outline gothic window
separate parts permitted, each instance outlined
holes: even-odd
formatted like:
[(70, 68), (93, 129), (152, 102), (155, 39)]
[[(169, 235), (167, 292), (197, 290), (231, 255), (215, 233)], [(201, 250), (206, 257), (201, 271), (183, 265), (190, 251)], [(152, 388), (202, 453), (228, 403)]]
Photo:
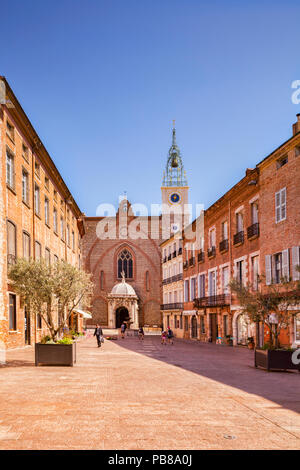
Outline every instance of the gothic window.
[(118, 263), (117, 267), (118, 271), (118, 278), (122, 278), (122, 272), (123, 270), (125, 274), (125, 278), (132, 278), (133, 276), (133, 262), (131, 253), (126, 249), (125, 249), (119, 254), (118, 259)]
[(104, 290), (104, 271), (101, 271), (100, 276), (100, 289), (103, 290)]
[(149, 291), (150, 291), (150, 282), (149, 271), (147, 271), (146, 274), (146, 290)]

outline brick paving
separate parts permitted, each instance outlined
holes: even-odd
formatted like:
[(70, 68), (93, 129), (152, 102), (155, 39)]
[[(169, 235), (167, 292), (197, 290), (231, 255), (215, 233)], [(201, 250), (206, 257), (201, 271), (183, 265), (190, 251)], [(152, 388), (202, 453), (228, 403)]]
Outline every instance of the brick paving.
[(148, 336), (143, 342), (134, 337), (105, 342), (102, 348), (98, 350), (94, 338), (83, 339), (78, 344), (78, 361), (75, 367), (34, 367), (34, 349), (28, 348), (8, 352), (7, 365), (0, 367), (0, 449), (239, 449), (300, 449), (300, 374), (295, 372), (267, 372), (253, 368), (253, 350), (177, 340), (174, 345), (161, 346), (159, 338)]

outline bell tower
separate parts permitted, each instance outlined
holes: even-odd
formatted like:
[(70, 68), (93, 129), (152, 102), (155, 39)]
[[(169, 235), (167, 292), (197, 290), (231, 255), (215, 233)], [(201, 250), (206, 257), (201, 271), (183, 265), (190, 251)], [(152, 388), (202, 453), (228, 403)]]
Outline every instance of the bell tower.
[[(187, 183), (186, 174), (183, 165), (180, 150), (176, 142), (176, 136), (175, 121), (173, 121), (172, 138), (172, 144), (168, 152), (168, 157), (166, 167), (163, 176), (163, 180), (161, 189), (163, 209), (162, 214), (170, 211), (171, 234), (189, 224), (189, 213), (187, 212), (188, 196), (188, 192), (189, 188)], [(182, 214), (181, 224), (175, 223), (180, 219), (175, 215), (177, 212)]]

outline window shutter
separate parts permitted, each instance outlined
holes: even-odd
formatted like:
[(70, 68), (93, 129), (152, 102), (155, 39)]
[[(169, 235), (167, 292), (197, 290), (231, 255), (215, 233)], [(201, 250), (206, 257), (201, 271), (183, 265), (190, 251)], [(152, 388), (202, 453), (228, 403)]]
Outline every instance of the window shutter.
[(275, 193), (275, 219), (276, 223), (280, 221), (280, 192), (276, 192), (278, 193)]
[(286, 217), (286, 190), (285, 188), (281, 190), (281, 220), (284, 220)]
[(272, 284), (272, 279), (271, 262), (271, 255), (266, 255), (265, 258), (265, 271), (266, 281), (266, 285), (268, 285)]
[(300, 280), (300, 271), (299, 273), (296, 269), (296, 267), (300, 265), (300, 247), (296, 246), (297, 247), (292, 247), (292, 277), (293, 281)]
[(282, 274), (284, 278), (289, 279), (289, 249), (287, 249), (282, 251)]

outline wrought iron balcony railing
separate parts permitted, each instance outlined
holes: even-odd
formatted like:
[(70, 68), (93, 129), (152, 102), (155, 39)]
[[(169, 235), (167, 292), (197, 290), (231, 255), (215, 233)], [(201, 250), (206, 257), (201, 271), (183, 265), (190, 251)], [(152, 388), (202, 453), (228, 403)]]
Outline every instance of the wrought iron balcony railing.
[(161, 306), (161, 310), (182, 310), (183, 308), (183, 304), (182, 302), (178, 302), (176, 303), (162, 304)]
[(162, 284), (165, 285), (171, 283), (176, 282), (183, 279), (183, 274), (181, 273), (178, 274), (165, 279), (163, 279)]
[(256, 224), (253, 224), (247, 228), (247, 238), (249, 239), (253, 239), (258, 237), (259, 235), (259, 223), (254, 223)]
[(210, 307), (223, 306), (230, 305), (230, 294), (221, 294), (217, 295), (205, 297), (194, 299), (194, 307), (197, 308), (206, 307)]
[(198, 256), (198, 261), (199, 263), (204, 262), (204, 257), (205, 259), (204, 252), (202, 251), (203, 250), (199, 251)]
[(244, 243), (244, 231), (241, 231), (239, 232), (235, 234), (234, 233), (234, 237), (233, 241), (234, 245), (240, 245)]
[(214, 246), (210, 248), (208, 248), (207, 252), (208, 258), (211, 258), (215, 256), (216, 254), (216, 247)]
[(189, 257), (189, 266), (194, 266), (195, 264), (195, 257), (191, 257), (190, 259)]
[(219, 248), (220, 252), (224, 252), (228, 251), (229, 247), (229, 243), (228, 239), (224, 239), (226, 240), (222, 240), (219, 244)]

